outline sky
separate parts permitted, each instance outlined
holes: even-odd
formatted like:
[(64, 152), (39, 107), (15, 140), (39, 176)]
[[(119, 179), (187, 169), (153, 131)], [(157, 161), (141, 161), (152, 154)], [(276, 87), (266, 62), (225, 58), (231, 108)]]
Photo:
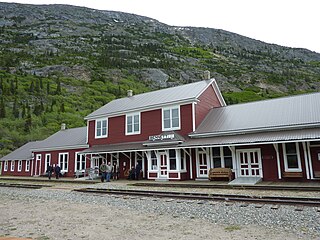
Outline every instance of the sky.
[(288, 47), (305, 48), (320, 53), (320, 0), (196, 0), (94, 0), (22, 0), (12, 1), (8, 0), (7, 2), (12, 2), (34, 4), (51, 4), (55, 3), (89, 7), (95, 9), (119, 11), (136, 14), (152, 18), (169, 25), (180, 26), (186, 26), (205, 27), (221, 29), (239, 34), (248, 37), (269, 43), (273, 43)]

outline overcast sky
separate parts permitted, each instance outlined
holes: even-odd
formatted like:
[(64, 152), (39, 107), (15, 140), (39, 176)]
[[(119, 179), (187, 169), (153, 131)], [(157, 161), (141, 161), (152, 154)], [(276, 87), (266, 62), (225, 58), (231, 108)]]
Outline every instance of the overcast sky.
[(150, 17), (170, 25), (181, 26), (187, 26), (208, 27), (226, 30), (269, 43), (273, 43), (285, 46), (302, 48), (306, 48), (320, 53), (320, 0), (196, 0), (95, 0), (19, 0), (14, 2), (34, 4), (51, 4), (56, 3), (90, 7), (95, 9), (121, 11)]

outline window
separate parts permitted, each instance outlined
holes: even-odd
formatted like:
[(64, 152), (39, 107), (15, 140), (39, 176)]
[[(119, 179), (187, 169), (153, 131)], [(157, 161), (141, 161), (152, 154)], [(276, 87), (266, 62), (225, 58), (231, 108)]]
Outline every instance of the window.
[(76, 161), (75, 166), (75, 171), (79, 171), (78, 170), (80, 171), (85, 170), (86, 166), (85, 156), (84, 154), (76, 153), (75, 156)]
[(169, 152), (169, 156), (170, 170), (175, 170), (177, 169), (176, 162), (176, 151), (174, 149), (170, 149)]
[(157, 158), (155, 151), (151, 151), (151, 168), (152, 170), (156, 170), (158, 169)]
[(180, 129), (180, 108), (179, 106), (177, 107), (167, 108), (162, 110), (162, 121), (163, 119), (162, 129), (163, 131), (168, 130), (175, 130)]
[(4, 164), (4, 171), (8, 171), (8, 161), (5, 161)]
[(301, 171), (301, 162), (298, 143), (286, 143), (284, 144), (283, 145), (284, 157), (285, 171)]
[(45, 172), (47, 172), (47, 169), (48, 167), (51, 163), (51, 154), (46, 154), (45, 157)]
[(99, 119), (101, 120), (96, 120), (96, 132), (95, 130), (96, 134), (96, 138), (108, 137), (107, 136), (107, 119)]
[(19, 160), (18, 163), (18, 172), (21, 172), (22, 168), (22, 160)]
[(140, 134), (140, 113), (136, 113), (134, 114), (126, 115), (126, 135), (139, 134)]
[(59, 153), (59, 165), (61, 169), (61, 171), (67, 172), (68, 170), (68, 153)]
[(11, 162), (11, 171), (14, 171), (15, 165), (15, 161), (13, 159)]
[(222, 164), (220, 151), (220, 147), (218, 148), (213, 148), (212, 152), (213, 158), (213, 166), (214, 168), (218, 168), (222, 167)]
[(212, 148), (212, 157), (213, 167), (216, 168), (221, 168), (219, 167), (226, 168), (233, 168), (232, 158), (232, 154), (230, 149), (228, 148), (230, 147), (216, 147)]
[(25, 167), (25, 171), (28, 172), (30, 171), (30, 161), (28, 160), (27, 159)]

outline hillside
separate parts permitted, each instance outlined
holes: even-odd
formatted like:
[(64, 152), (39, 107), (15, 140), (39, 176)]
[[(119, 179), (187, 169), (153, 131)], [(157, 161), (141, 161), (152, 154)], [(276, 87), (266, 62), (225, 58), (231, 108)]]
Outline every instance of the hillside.
[(226, 100), (229, 104), (312, 91), (320, 91), (320, 54), (304, 49), (295, 49), (262, 42), (222, 30), (215, 29), (169, 26), (147, 17), (112, 11), (103, 11), (65, 5), (25, 5), (0, 2), (0, 156), (30, 140), (42, 139), (58, 130), (61, 122), (66, 122), (69, 127), (84, 126), (83, 117), (112, 99), (124, 96), (127, 89), (133, 89), (135, 94), (160, 88), (196, 81), (202, 78), (203, 71), (208, 69), (217, 80)]

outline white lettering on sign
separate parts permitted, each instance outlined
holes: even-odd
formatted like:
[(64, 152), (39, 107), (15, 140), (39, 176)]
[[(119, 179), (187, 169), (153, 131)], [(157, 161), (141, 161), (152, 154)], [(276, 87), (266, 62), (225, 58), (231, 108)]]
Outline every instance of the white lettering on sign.
[(174, 139), (175, 135), (173, 134), (165, 134), (163, 135), (159, 135), (149, 136), (149, 140), (152, 141), (160, 140), (161, 142), (161, 140)]

